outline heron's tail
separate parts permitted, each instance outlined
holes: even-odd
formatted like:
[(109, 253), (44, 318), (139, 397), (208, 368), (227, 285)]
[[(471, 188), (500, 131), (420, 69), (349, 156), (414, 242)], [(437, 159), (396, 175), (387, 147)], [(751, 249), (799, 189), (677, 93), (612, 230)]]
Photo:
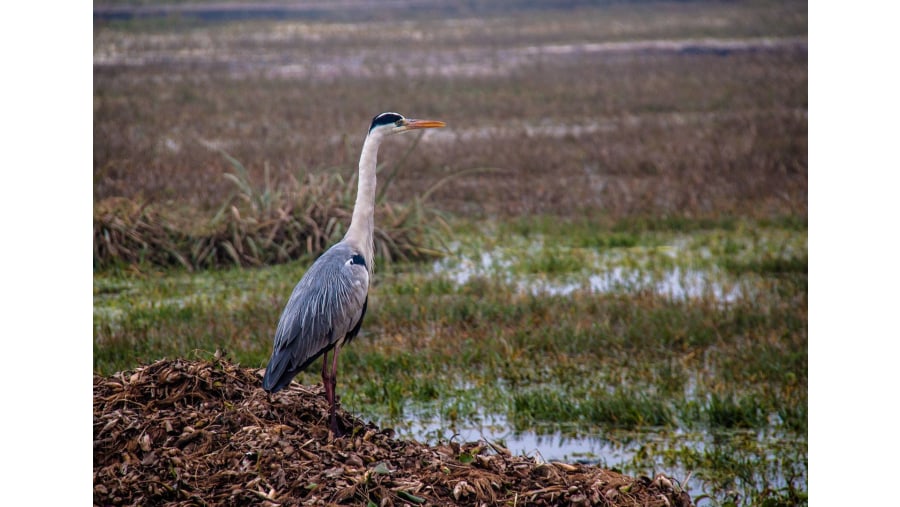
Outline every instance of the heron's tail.
[(289, 355), (284, 351), (277, 351), (272, 355), (267, 366), (263, 381), (263, 389), (270, 393), (274, 393), (280, 390), (289, 384), (297, 372), (288, 372), (287, 366), (289, 362)]
[(263, 380), (263, 389), (270, 393), (276, 393), (288, 385), (298, 373), (304, 370), (313, 362), (324, 353), (332, 349), (333, 345), (323, 349), (308, 359), (296, 368), (290, 368), (291, 354), (286, 350), (275, 351), (269, 361)]

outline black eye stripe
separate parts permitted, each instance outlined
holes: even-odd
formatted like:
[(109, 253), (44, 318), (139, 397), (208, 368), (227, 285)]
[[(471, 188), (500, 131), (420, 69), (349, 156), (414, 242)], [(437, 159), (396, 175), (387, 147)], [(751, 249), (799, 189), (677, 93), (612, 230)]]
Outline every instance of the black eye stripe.
[(390, 112), (385, 112), (387, 113), (382, 113), (374, 117), (370, 127), (370, 131), (375, 127), (383, 125), (396, 124), (404, 119), (403, 116), (396, 113)]

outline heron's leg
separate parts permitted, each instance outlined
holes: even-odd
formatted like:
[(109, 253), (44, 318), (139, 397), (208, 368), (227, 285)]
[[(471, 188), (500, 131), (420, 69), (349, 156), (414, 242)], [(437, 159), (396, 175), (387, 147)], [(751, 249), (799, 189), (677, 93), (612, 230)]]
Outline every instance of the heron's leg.
[(332, 360), (331, 373), (329, 378), (331, 394), (332, 395), (330, 409), (330, 424), (332, 432), (338, 437), (341, 433), (337, 424), (336, 411), (336, 381), (338, 361), (338, 357), (340, 349), (340, 344), (337, 344), (334, 348)]
[(333, 385), (330, 378), (328, 364), (329, 366), (328, 355), (327, 350), (323, 355), (322, 362), (323, 360), (322, 372), (322, 376), (323, 384), (325, 391), (325, 396), (327, 401), (329, 405), (333, 405), (334, 401), (334, 392)]

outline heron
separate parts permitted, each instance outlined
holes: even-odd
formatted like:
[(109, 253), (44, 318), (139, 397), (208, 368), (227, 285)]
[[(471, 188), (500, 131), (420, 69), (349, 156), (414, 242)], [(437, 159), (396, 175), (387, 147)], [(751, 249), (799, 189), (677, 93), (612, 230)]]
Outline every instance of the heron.
[[(281, 314), (274, 337), (273, 351), (268, 363), (263, 380), (263, 388), (269, 393), (275, 393), (287, 386), (296, 375), (322, 356), (322, 378), (329, 409), (330, 429), (337, 437), (342, 433), (337, 425), (335, 393), (339, 351), (359, 333), (367, 307), (369, 287), (374, 265), (374, 208), (376, 196), (376, 173), (377, 155), (380, 144), (391, 135), (421, 129), (446, 127), (443, 121), (411, 119), (394, 112), (385, 112), (374, 117), (363, 145), (359, 162), (357, 195), (348, 229), (344, 237), (316, 259), (294, 288)], [(333, 356), (329, 365), (328, 352)]]

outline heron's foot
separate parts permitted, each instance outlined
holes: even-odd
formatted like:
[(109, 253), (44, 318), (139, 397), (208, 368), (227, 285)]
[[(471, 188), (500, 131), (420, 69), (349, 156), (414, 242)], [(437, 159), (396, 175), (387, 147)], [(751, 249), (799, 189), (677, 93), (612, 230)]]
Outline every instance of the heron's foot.
[(337, 420), (336, 414), (332, 413), (330, 419), (329, 428), (334, 438), (344, 437), (345, 433), (340, 427)]

